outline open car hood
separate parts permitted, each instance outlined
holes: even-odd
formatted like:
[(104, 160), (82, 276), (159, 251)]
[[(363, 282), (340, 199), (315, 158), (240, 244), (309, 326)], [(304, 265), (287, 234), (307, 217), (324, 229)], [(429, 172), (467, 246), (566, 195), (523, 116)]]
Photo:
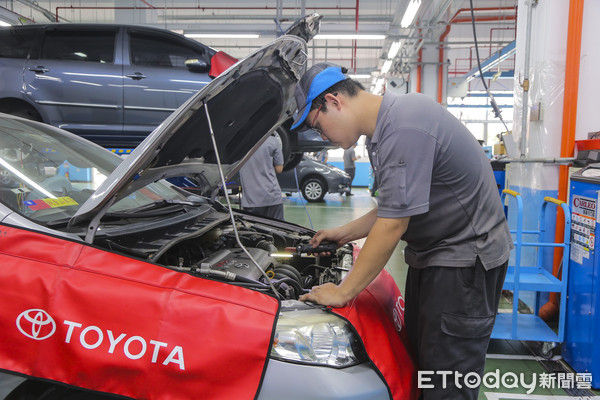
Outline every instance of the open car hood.
[(115, 202), (152, 182), (165, 178), (186, 176), (195, 178), (207, 190), (215, 194), (221, 183), (211, 132), (212, 127), (220, 160), (226, 180), (238, 171), (241, 166), (276, 128), (292, 116), (296, 108), (293, 92), (295, 85), (307, 68), (306, 42), (298, 36), (284, 35), (235, 64), (207, 85), (172, 114), (147, 137), (112, 173), (80, 208), (70, 221), (71, 225), (98, 218)]

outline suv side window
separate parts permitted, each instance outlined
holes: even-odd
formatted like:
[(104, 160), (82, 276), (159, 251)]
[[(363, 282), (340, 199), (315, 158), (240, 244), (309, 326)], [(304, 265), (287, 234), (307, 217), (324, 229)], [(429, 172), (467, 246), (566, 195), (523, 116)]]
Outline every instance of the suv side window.
[(0, 57), (5, 58), (26, 59), (31, 48), (35, 41), (35, 38), (38, 30), (34, 29), (0, 29)]
[(186, 59), (203, 57), (204, 52), (201, 48), (197, 49), (182, 41), (172, 38), (144, 33), (136, 32), (130, 32), (130, 38), (131, 60), (132, 65), (160, 67), (181, 68), (185, 68), (185, 63)]
[(113, 63), (115, 55), (115, 40), (116, 32), (112, 31), (101, 31), (95, 30), (91, 31), (73, 30), (50, 30), (46, 32), (42, 50), (42, 58), (47, 59), (62, 60), (83, 61), (105, 63)]

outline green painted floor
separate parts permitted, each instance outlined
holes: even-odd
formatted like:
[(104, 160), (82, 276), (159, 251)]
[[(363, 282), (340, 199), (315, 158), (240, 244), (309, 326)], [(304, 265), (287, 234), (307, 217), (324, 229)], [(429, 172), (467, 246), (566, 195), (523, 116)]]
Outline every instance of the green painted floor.
[[(488, 373), (488, 385), (482, 385), (478, 399), (494, 400), (513, 399), (600, 399), (600, 392), (587, 390), (585, 382), (577, 383), (575, 374), (559, 355), (554, 356), (549, 362), (535, 355), (536, 343), (526, 343), (518, 341), (492, 340), (489, 346), (484, 378)], [(315, 230), (339, 226), (366, 213), (377, 204), (365, 188), (354, 188), (355, 196), (349, 197), (333, 194), (327, 194), (323, 203), (306, 203), (298, 193), (284, 199), (285, 220), (306, 226), (312, 226)], [(396, 281), (400, 289), (404, 292), (407, 268), (403, 258), (404, 245), (402, 241), (397, 247), (386, 267)], [(510, 303), (506, 299), (501, 302), (500, 308), (511, 309)], [(514, 382), (515, 378), (523, 382)], [(561, 354), (556, 349), (555, 354)]]

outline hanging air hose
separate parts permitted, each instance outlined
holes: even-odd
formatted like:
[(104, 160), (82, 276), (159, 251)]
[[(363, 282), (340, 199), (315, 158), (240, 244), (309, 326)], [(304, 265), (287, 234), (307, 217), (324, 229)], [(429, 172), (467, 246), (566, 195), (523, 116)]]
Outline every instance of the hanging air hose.
[(482, 72), (477, 38), (476, 34), (476, 30), (474, 12), (473, 0), (470, 0), (470, 7), (471, 19), (476, 56), (479, 72), (480, 77), (486, 92), (490, 99), (491, 105), (493, 109), (495, 117), (500, 119), (504, 126), (507, 132), (510, 132), (506, 124), (501, 115), (501, 111), (496, 102), (488, 87)]

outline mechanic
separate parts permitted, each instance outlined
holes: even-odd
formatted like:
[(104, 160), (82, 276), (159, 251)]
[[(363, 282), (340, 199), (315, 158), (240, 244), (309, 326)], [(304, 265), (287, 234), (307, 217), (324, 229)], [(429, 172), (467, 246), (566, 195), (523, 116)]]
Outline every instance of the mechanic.
[(247, 161), (239, 172), (242, 188), (241, 206), (245, 210), (258, 215), (284, 220), (284, 215), (282, 193), (275, 174), (283, 172), (283, 156), (281, 139), (277, 136), (271, 134), (266, 140)]
[(354, 144), (351, 148), (344, 150), (343, 158), (344, 166), (344, 170), (350, 177), (349, 191), (346, 192), (346, 196), (354, 196), (351, 192), (352, 188), (352, 183), (355, 176), (355, 161), (361, 157), (355, 154), (355, 149), (358, 144)]
[(395, 95), (387, 91), (382, 97), (365, 91), (360, 83), (346, 77), (341, 67), (330, 63), (319, 63), (309, 69), (296, 86), (295, 97), (299, 108), (292, 129), (307, 125), (336, 145), (348, 150), (364, 134), (372, 167), (379, 185), (378, 206), (367, 214), (340, 227), (318, 231), (312, 239), (313, 247), (327, 240), (340, 245), (366, 236), (366, 241), (352, 269), (339, 285), (328, 283), (314, 288), (299, 299), (336, 307), (344, 306), (362, 291), (383, 269), (401, 238), (406, 242), (405, 261), (409, 265), (405, 293), (405, 325), (420, 371), (436, 371), (422, 393), (423, 399), (476, 399), (479, 389), (455, 384), (454, 379), (444, 376), (445, 371), (483, 374), (486, 353), (496, 314), (512, 242), (491, 167), (481, 147), (464, 125), (441, 106), (422, 94)]

